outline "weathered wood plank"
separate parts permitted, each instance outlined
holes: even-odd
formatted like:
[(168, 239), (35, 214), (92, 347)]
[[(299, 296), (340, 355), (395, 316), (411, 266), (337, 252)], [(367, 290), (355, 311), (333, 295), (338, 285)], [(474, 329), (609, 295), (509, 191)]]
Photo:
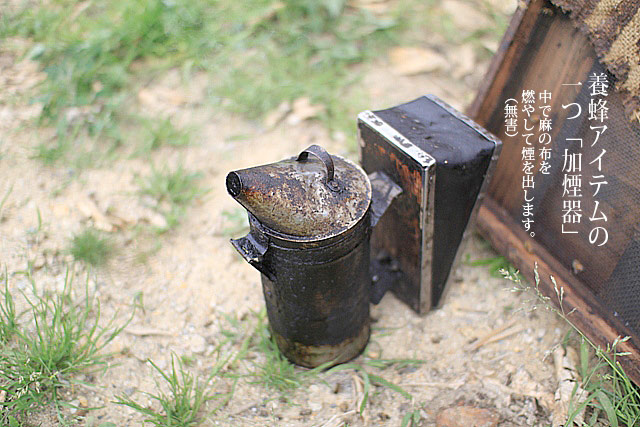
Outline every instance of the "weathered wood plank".
[[(527, 233), (518, 224), (514, 223), (509, 214), (491, 199), (486, 199), (480, 209), (478, 225), (479, 230), (491, 243), (497, 251), (505, 255), (515, 265), (521, 267), (521, 273), (530, 283), (534, 283), (534, 267), (536, 264), (540, 279), (539, 289), (559, 307), (558, 299), (549, 276), (554, 276), (559, 286), (564, 287), (563, 308), (569, 321), (592, 340), (595, 344), (604, 348), (618, 337), (634, 334), (607, 313), (607, 309), (589, 292), (585, 292), (585, 287), (543, 247), (528, 237)], [(618, 351), (631, 353), (631, 355), (618, 358), (626, 372), (635, 383), (640, 384), (640, 348), (633, 340), (619, 344)]]
[[(597, 148), (591, 147), (594, 134), (584, 110), (578, 119), (568, 120), (570, 110), (562, 106), (576, 101), (585, 108), (590, 100), (586, 82), (591, 74), (605, 72), (586, 36), (577, 29), (568, 17), (546, 0), (530, 0), (527, 8), (519, 10), (515, 15), (476, 99), (468, 111), (475, 120), (503, 140), (503, 149), (483, 207), (479, 213), (478, 224), (484, 235), (531, 280), (533, 276), (533, 263), (538, 261), (541, 277), (552, 275), (565, 284), (567, 311), (577, 308), (574, 324), (598, 344), (603, 346), (620, 336), (629, 335), (633, 338), (624, 348), (633, 354), (624, 360), (624, 365), (635, 382), (640, 382), (640, 308), (629, 307), (624, 300), (640, 294), (640, 278), (629, 277), (629, 261), (635, 262), (635, 249), (640, 243), (640, 126), (626, 121), (621, 96), (611, 89), (607, 98), (609, 109), (608, 132), (601, 135)], [(525, 144), (522, 136), (511, 138), (504, 133), (504, 102), (509, 98), (521, 99), (522, 90), (547, 91), (552, 93), (551, 107), (553, 127), (551, 132), (553, 157), (551, 175), (536, 175), (534, 237), (523, 230), (522, 223), (522, 149)], [(603, 172), (611, 184), (596, 198), (586, 190), (583, 199), (584, 206), (592, 206), (597, 199), (608, 215), (609, 244), (598, 248), (588, 242), (589, 224), (586, 220), (576, 225), (577, 235), (561, 235), (562, 209), (563, 150), (583, 152), (585, 164), (602, 148), (607, 149), (607, 157), (603, 164)], [(595, 166), (585, 166), (583, 170), (585, 182), (595, 173)], [(579, 147), (568, 138), (583, 137), (584, 147)], [(548, 281), (540, 288), (550, 296), (554, 296)], [(563, 85), (582, 82), (582, 86)]]

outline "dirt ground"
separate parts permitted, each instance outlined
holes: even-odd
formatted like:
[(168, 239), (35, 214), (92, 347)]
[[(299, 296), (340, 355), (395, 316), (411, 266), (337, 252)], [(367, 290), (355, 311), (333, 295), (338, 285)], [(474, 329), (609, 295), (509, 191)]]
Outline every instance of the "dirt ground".
[[(0, 260), (10, 273), (10, 290), (25, 289), (26, 281), (15, 273), (32, 262), (36, 284), (44, 289), (59, 289), (64, 278), (69, 238), (89, 224), (112, 233), (119, 249), (114, 261), (98, 271), (94, 288), (106, 318), (118, 310), (120, 319), (125, 320), (135, 295), (143, 295), (144, 311), (138, 311), (129, 327), (106, 350), (115, 352), (109, 370), (83, 378), (96, 386), (75, 388), (69, 395), (71, 402), (103, 407), (90, 413), (98, 423), (109, 421), (120, 427), (142, 425), (141, 414), (113, 403), (115, 395), (128, 394), (150, 405), (150, 399), (141, 392), (155, 390), (153, 370), (145, 360), (152, 359), (162, 368), (170, 366), (171, 352), (193, 357), (193, 368), (204, 377), (215, 361), (212, 355), (227, 315), (240, 320), (264, 307), (259, 273), (240, 259), (228, 241), (229, 222), (221, 213), (237, 210), (238, 206), (225, 191), (224, 179), (228, 171), (291, 157), (312, 143), (324, 146), (330, 152), (356, 158), (336, 134), (332, 136), (317, 122), (281, 123), (273, 128), (209, 108), (203, 99), (208, 77), (202, 74), (184, 84), (174, 70), (152, 83), (138, 100), (145, 114), (171, 116), (175, 123), (197, 129), (195, 144), (179, 150), (163, 148), (153, 154), (153, 164), (178, 163), (203, 174), (202, 182), (210, 191), (189, 208), (180, 226), (162, 236), (139, 238), (134, 225), (162, 222), (137, 193), (137, 178), (149, 174), (152, 161), (124, 156), (108, 166), (78, 172), (67, 167), (46, 167), (32, 156), (34, 144), (51, 135), (33, 125), (39, 106), (15, 100), (41, 78), (36, 64), (0, 51), (0, 196), (12, 188), (0, 220)], [(380, 375), (412, 393), (412, 401), (386, 387), (376, 386), (363, 416), (356, 413), (359, 385), (352, 370), (323, 376), (295, 392), (287, 404), (265, 388), (241, 379), (229, 404), (209, 417), (202, 425), (263, 426), (399, 426), (405, 413), (420, 409), (421, 426), (446, 425), (446, 414), (462, 422), (465, 411), (485, 409), (474, 416), (500, 426), (550, 425), (558, 386), (552, 352), (567, 332), (567, 326), (546, 310), (534, 310), (530, 297), (509, 291), (510, 282), (492, 277), (484, 267), (461, 266), (443, 307), (420, 318), (389, 293), (371, 312), (375, 323), (369, 357), (422, 359), (423, 365), (380, 371)], [(385, 54), (365, 70), (364, 86), (369, 91), (372, 109), (388, 107), (432, 92), (460, 110), (470, 103), (489, 61), (463, 55), (464, 46), (441, 46), (447, 64), (439, 69), (415, 75), (397, 75)], [(465, 253), (471, 260), (496, 256), (484, 242), (474, 237)], [(57, 425), (51, 414), (34, 414), (34, 420), (44, 426)], [(42, 231), (34, 238), (38, 223), (37, 209), (41, 213)], [(80, 277), (85, 268), (76, 263)], [(170, 94), (183, 94), (178, 100)]]

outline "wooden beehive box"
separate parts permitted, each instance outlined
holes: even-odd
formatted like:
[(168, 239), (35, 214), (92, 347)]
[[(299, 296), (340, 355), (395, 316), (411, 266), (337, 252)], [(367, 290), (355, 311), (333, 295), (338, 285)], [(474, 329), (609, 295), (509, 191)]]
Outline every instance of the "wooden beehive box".
[[(632, 353), (619, 359), (629, 375), (636, 383), (640, 383), (640, 126), (624, 112), (623, 95), (613, 89), (615, 79), (600, 62), (589, 39), (562, 10), (543, 0), (532, 0), (517, 11), (490, 68), (485, 83), (468, 112), (471, 117), (503, 141), (503, 149), (486, 198), (479, 211), (478, 226), (497, 250), (507, 256), (532, 283), (536, 262), (541, 279), (540, 289), (557, 302), (550, 275), (564, 288), (563, 307), (571, 322), (603, 348), (617, 337), (631, 336), (630, 341), (618, 345), (618, 350)], [(523, 149), (526, 143), (522, 136), (510, 137), (505, 124), (505, 102), (512, 97), (520, 102), (522, 90), (549, 91), (552, 123), (550, 175), (540, 175), (537, 163), (534, 175), (536, 187), (528, 196), (535, 195), (531, 230), (525, 230), (523, 222)], [(583, 152), (582, 183), (583, 222), (570, 225), (578, 234), (563, 234), (563, 178), (569, 168), (562, 162), (565, 148), (570, 153)], [(607, 99), (608, 111), (607, 128), (595, 146), (591, 146), (595, 136), (585, 110), (582, 118), (568, 119), (577, 112), (567, 104), (578, 103), (585, 109), (589, 103), (588, 82), (592, 74), (606, 73), (610, 83)], [(595, 223), (587, 220), (596, 201), (606, 214), (607, 243), (599, 247), (588, 240)], [(603, 149), (607, 150), (601, 164), (601, 172), (609, 183), (594, 197), (591, 190), (596, 164), (588, 164)], [(580, 148), (573, 138), (583, 138), (585, 144)]]

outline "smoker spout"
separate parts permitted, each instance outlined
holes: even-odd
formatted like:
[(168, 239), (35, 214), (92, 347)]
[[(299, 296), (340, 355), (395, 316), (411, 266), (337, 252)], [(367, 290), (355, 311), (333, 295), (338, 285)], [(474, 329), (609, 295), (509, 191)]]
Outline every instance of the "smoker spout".
[(262, 220), (264, 205), (268, 204), (267, 200), (269, 193), (273, 191), (272, 185), (273, 185), (268, 173), (265, 173), (266, 168), (262, 166), (233, 171), (228, 173), (226, 180), (226, 187), (229, 194), (248, 211), (255, 215), (261, 222)]
[[(278, 191), (278, 180), (273, 178), (274, 172), (271, 165), (266, 165), (229, 172), (226, 178), (226, 187), (229, 194), (249, 212), (256, 216), (260, 222), (266, 221), (269, 225), (273, 225), (269, 217), (269, 212), (277, 207), (273, 197)], [(286, 206), (281, 206), (278, 210), (286, 211)]]
[[(318, 202), (309, 200), (318, 191), (311, 191), (309, 183), (305, 181), (305, 174), (295, 168), (297, 162), (292, 159), (286, 161), (243, 169), (230, 172), (226, 178), (226, 185), (228, 193), (263, 225), (271, 229), (293, 235), (305, 235), (307, 230), (311, 230), (313, 226), (313, 218), (309, 218), (307, 210), (311, 210), (310, 206), (317, 206)], [(318, 179), (310, 179), (316, 186), (321, 186), (322, 182)], [(321, 173), (319, 169), (317, 173), (318, 178)]]
[(243, 189), (243, 185), (240, 176), (237, 172), (230, 172), (226, 178), (226, 184), (227, 190), (232, 197), (236, 198), (242, 194)]

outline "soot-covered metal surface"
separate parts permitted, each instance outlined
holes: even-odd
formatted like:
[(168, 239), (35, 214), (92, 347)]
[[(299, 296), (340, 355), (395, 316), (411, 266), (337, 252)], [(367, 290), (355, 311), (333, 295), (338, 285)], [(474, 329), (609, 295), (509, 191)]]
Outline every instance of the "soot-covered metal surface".
[(336, 187), (332, 189), (327, 183), (327, 167), (318, 159), (311, 157), (300, 160), (293, 158), (274, 163), (231, 172), (227, 178), (227, 187), (232, 196), (250, 212), (258, 218), (263, 225), (298, 240), (319, 240), (337, 235), (352, 227), (361, 220), (368, 211), (371, 199), (371, 186), (367, 177), (360, 167), (349, 161), (338, 156), (331, 156), (333, 161), (333, 181)]
[(400, 184), (404, 191), (391, 206), (372, 236), (374, 269), (384, 269), (387, 264), (394, 273), (378, 273), (394, 277), (393, 291), (417, 311), (423, 313), (440, 303), (451, 271), (480, 196), (492, 163), (499, 153), (500, 142), (470, 120), (435, 97), (427, 96), (389, 109), (360, 114), (359, 127), (363, 168), (369, 173), (380, 170)]
[(369, 305), (372, 281), (369, 273), (372, 188), (368, 178), (360, 167), (338, 156), (332, 156), (319, 146), (311, 146), (297, 157), (270, 164), (232, 172), (227, 177), (227, 188), (230, 194), (249, 211), (250, 234), (231, 242), (245, 259), (262, 273), (263, 290), (271, 331), (281, 351), (293, 362), (303, 366), (314, 367), (328, 362), (339, 363), (347, 361), (358, 355), (367, 344), (370, 332)]

